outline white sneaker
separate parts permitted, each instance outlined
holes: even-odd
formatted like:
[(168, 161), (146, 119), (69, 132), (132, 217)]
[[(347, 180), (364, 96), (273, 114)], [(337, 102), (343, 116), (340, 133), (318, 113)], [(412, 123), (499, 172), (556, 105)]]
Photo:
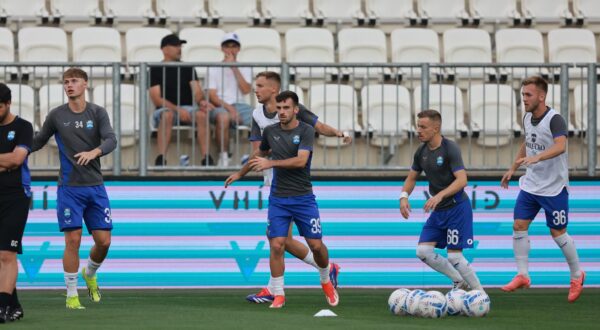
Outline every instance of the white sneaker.
[(219, 158), (219, 160), (218, 165), (221, 167), (228, 167), (229, 165), (229, 160), (228, 153), (226, 152), (221, 152)]

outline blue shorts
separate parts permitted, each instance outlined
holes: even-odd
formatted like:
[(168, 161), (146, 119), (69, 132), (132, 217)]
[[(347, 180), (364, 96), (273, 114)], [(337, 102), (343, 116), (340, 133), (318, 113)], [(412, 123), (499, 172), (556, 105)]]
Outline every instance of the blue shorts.
[(322, 233), (318, 208), (315, 198), (313, 194), (290, 197), (279, 197), (269, 196), (268, 219), (267, 235), (269, 238), (280, 237), (287, 237), (291, 221), (294, 221), (301, 236), (310, 239), (322, 239)]
[(111, 211), (107, 194), (104, 185), (90, 186), (80, 187), (59, 185), (57, 193), (57, 215), (60, 231), (70, 231), (82, 228), (82, 223), (84, 220), (89, 233), (95, 230), (112, 230), (113, 226), (112, 224)]
[[(163, 111), (164, 112), (169, 110), (165, 107), (163, 107), (155, 110), (153, 114), (153, 127), (158, 129)], [(192, 116), (198, 110), (198, 106), (187, 106), (183, 105), (185, 106), (180, 106), (181, 108), (187, 110)], [(173, 125), (178, 125), (178, 119), (179, 115), (178, 112), (174, 112), (173, 121)], [(189, 125), (192, 123), (179, 123), (179, 124), (184, 125)]]
[(550, 197), (531, 194), (525, 191), (521, 190), (517, 198), (514, 210), (514, 219), (527, 220), (533, 220), (542, 207), (544, 209), (546, 217), (546, 223), (549, 228), (556, 229), (563, 229), (567, 227), (568, 221), (568, 192), (566, 186), (558, 195)]
[[(252, 121), (252, 114), (254, 109), (250, 105), (243, 103), (235, 103), (231, 105), (233, 105), (238, 112), (239, 121), (239, 125), (243, 125), (251, 127)], [(210, 123), (214, 124), (216, 122), (216, 118), (219, 113), (229, 113), (224, 107), (219, 107), (209, 111), (209, 117)], [(230, 126), (233, 128), (238, 127), (237, 123), (232, 121)]]
[(462, 202), (450, 208), (442, 210), (437, 210), (433, 211), (427, 220), (423, 228), (419, 239), (419, 243), (430, 242), (436, 242), (436, 248), (460, 249), (469, 248), (473, 248), (473, 215), (470, 200), (466, 197)]

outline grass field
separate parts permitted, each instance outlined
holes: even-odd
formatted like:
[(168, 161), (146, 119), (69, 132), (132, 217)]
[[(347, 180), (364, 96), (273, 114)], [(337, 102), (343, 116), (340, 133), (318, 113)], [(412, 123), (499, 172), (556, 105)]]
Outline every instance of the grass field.
[[(486, 318), (448, 317), (441, 319), (424, 319), (391, 315), (387, 309), (387, 299), (392, 289), (348, 289), (340, 288), (341, 301), (339, 307), (329, 308), (320, 290), (312, 289), (286, 289), (287, 305), (281, 310), (270, 310), (266, 304), (259, 305), (246, 302), (244, 298), (251, 290), (103, 290), (103, 301), (98, 304), (91, 303), (84, 292), (80, 290), (81, 299), (87, 310), (65, 310), (63, 290), (46, 291), (20, 290), (19, 295), (25, 310), (25, 319), (1, 327), (14, 329), (239, 329), (243, 328), (294, 329), (494, 329), (600, 329), (600, 288), (587, 288), (576, 304), (566, 303), (567, 289), (534, 289), (508, 294), (495, 289), (488, 290), (492, 303), (491, 311)], [(330, 318), (316, 318), (312, 316), (321, 309), (331, 309), (339, 316)]]

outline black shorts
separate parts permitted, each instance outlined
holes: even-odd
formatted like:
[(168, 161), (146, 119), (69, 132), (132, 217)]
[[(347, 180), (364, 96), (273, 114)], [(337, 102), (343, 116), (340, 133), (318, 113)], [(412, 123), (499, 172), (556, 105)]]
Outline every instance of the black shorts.
[(16, 252), (20, 254), (22, 253), (22, 239), (28, 215), (30, 204), (30, 198), (24, 194), (21, 196), (8, 198), (4, 197), (0, 198), (0, 250)]

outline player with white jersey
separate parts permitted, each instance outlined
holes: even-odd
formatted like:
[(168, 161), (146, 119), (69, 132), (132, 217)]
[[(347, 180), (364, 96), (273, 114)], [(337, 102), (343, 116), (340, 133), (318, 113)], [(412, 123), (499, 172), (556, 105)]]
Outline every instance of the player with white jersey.
[(525, 175), (520, 178), (519, 183), (520, 191), (514, 208), (513, 245), (518, 273), (502, 290), (508, 292), (521, 288), (528, 288), (531, 284), (528, 269), (528, 255), (531, 248), (527, 229), (541, 208), (545, 211), (546, 223), (555, 242), (562, 250), (570, 269), (571, 277), (568, 301), (573, 302), (578, 299), (582, 291), (585, 274), (580, 268), (578, 255), (573, 240), (567, 233), (568, 217), (568, 182), (567, 125), (563, 117), (555, 110), (545, 105), (548, 85), (542, 77), (529, 77), (522, 82), (522, 95), (525, 112), (523, 123), (525, 130), (525, 141), (521, 146), (511, 167), (504, 175), (501, 181), (502, 188), (508, 188), (508, 183), (516, 170), (521, 166), (526, 167)]
[[(264, 71), (256, 74), (255, 85), (255, 91), (257, 99), (260, 104), (254, 109), (252, 116), (252, 126), (250, 139), (253, 148), (253, 152), (257, 150), (262, 139), (262, 132), (266, 127), (280, 122), (277, 114), (276, 101), (276, 97), (279, 92), (281, 84), (281, 79), (278, 73), (271, 71)], [(343, 138), (343, 142), (347, 144), (352, 142), (352, 138), (348, 135), (330, 126), (319, 121), (317, 116), (301, 104), (298, 104), (299, 111), (296, 117), (300, 121), (314, 127), (316, 132), (325, 136)], [(319, 268), (310, 249), (302, 243), (292, 238), (292, 227), (290, 226), (288, 233), (288, 237), (285, 244), (286, 251), (306, 263), (318, 269)], [(272, 293), (272, 285), (270, 282), (267, 287), (262, 289), (259, 293), (249, 295), (245, 298), (250, 302), (261, 303), (271, 302), (274, 297)], [(339, 265), (332, 263), (330, 269), (330, 277), (333, 284), (337, 289), (337, 279), (339, 272)], [(271, 184), (273, 169), (263, 171), (265, 187)]]
[[(408, 197), (415, 187), (417, 177), (424, 171), (429, 183), (429, 191), (431, 196), (424, 205), (425, 212), (432, 211), (424, 226), (420, 235), (416, 251), (417, 257), (433, 269), (445, 275), (452, 280), (455, 288), (465, 288), (469, 287), (474, 290), (483, 290), (475, 272), (462, 253), (463, 248), (473, 248), (473, 215), (470, 201), (463, 188), (467, 185), (467, 175), (463, 162), (460, 150), (456, 143), (445, 138), (440, 134), (442, 121), (440, 113), (435, 110), (423, 110), (418, 114), (417, 127), (417, 136), (422, 143), (415, 153), (411, 169), (404, 183), (400, 197), (400, 212), (404, 218), (408, 219), (411, 210)], [(442, 249), (447, 248), (448, 252), (447, 259), (435, 252), (434, 248)]]

